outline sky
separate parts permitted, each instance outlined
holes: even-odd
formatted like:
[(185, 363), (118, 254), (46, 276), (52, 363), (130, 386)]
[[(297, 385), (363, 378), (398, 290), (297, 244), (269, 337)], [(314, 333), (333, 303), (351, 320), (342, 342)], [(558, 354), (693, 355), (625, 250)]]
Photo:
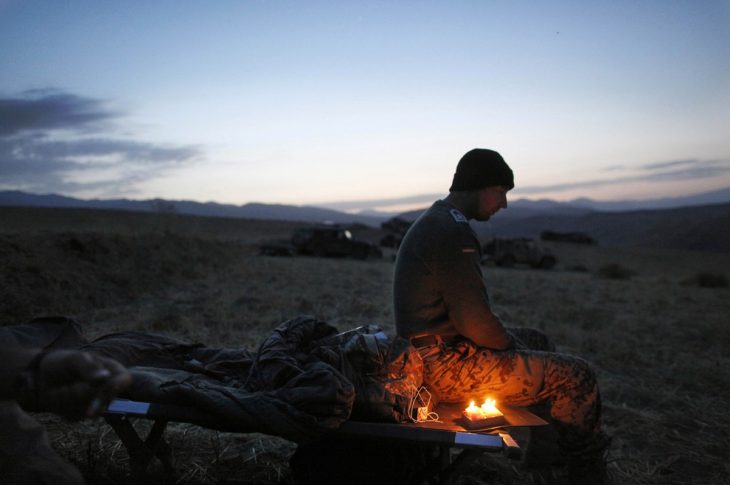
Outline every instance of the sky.
[(567, 200), (580, 197), (609, 200), (675, 197), (730, 187), (730, 0), (531, 2), (491, 1), (183, 1), (125, 2), (0, 0), (0, 190), (52, 193), (84, 198), (167, 198), (239, 204), (257, 202), (323, 206), (347, 210), (419, 208), (447, 193), (458, 159), (472, 147), (498, 150), (516, 173), (512, 198)]

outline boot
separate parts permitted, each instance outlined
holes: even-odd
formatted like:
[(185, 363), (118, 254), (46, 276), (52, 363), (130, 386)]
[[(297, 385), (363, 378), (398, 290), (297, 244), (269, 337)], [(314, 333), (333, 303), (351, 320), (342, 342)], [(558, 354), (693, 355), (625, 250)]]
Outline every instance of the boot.
[(581, 448), (574, 448), (568, 452), (568, 469), (569, 483), (572, 485), (594, 484), (599, 485), (610, 483), (610, 479), (607, 471), (606, 458), (611, 442), (611, 438), (602, 431), (583, 441)]
[(568, 471), (569, 483), (572, 485), (603, 485), (611, 483), (607, 470), (605, 455), (602, 453), (597, 455), (571, 458), (568, 464)]

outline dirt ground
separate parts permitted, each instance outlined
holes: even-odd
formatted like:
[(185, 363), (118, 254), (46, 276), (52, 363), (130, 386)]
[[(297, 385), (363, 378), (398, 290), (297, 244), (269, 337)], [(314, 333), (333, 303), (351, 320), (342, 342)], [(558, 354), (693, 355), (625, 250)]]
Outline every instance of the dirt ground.
[[(259, 257), (255, 244), (286, 236), (294, 226), (286, 223), (95, 211), (1, 210), (0, 238), (1, 287), (0, 324), (20, 323), (37, 315), (69, 315), (81, 323), (88, 339), (119, 330), (153, 331), (212, 346), (241, 346), (253, 349), (279, 322), (308, 313), (343, 330), (367, 323), (379, 324), (387, 333), (393, 333), (391, 294), (393, 264), (390, 258), (361, 261), (304, 257)], [(589, 359), (598, 373), (604, 404), (605, 428), (613, 437), (609, 467), (616, 483), (656, 484), (727, 483), (730, 478), (727, 451), (730, 447), (730, 287), (730, 253), (673, 252), (560, 244), (551, 245), (559, 261), (553, 270), (484, 266), (485, 277), (496, 312), (510, 325), (542, 328), (562, 350)], [(155, 470), (159, 483), (293, 483), (287, 463), (296, 445), (275, 437), (214, 432), (190, 425), (172, 424), (167, 434), (176, 459), (174, 477)], [(82, 470), (89, 483), (125, 483), (129, 457), (107, 425), (100, 419), (68, 424), (47, 413), (37, 416), (48, 427), (55, 447)], [(462, 471), (457, 484), (540, 483), (541, 478), (520, 469), (519, 464), (496, 456), (488, 456)], [(721, 283), (703, 286), (707, 280)]]

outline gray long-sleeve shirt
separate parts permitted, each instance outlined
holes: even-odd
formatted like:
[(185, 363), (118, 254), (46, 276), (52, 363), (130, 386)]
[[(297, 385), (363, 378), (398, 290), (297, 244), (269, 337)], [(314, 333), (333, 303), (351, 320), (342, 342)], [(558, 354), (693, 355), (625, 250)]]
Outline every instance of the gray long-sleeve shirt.
[(480, 265), (481, 251), (478, 241), (465, 216), (446, 201), (439, 200), (418, 218), (406, 234), (399, 249), (395, 267), (394, 284), (394, 305), (397, 333), (406, 338), (432, 334), (444, 336), (463, 335), (478, 345), (494, 349), (506, 349), (513, 343), (511, 338), (498, 318), (492, 313)]

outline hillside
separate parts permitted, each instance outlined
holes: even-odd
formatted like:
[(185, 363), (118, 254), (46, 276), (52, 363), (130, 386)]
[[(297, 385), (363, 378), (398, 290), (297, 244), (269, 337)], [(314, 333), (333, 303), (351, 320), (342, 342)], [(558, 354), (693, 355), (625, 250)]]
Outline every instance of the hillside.
[[(179, 214), (216, 217), (305, 222), (312, 223), (362, 224), (376, 228), (385, 220), (399, 214), (395, 212), (378, 212), (365, 210), (359, 213), (346, 213), (334, 208), (300, 205), (249, 203), (239, 205), (183, 200), (150, 199), (144, 200), (116, 199), (94, 199), (86, 200), (54, 194), (34, 194), (17, 191), (0, 191), (0, 207), (33, 207), (98, 209), (132, 211), (160, 214)], [(585, 198), (566, 201), (518, 199), (510, 202), (509, 210), (500, 214), (500, 219), (523, 219), (532, 217), (577, 216), (587, 215), (597, 211), (608, 212), (648, 211), (716, 204), (730, 204), (730, 188), (679, 197), (643, 200), (597, 201)], [(407, 220), (414, 220), (422, 210), (418, 210), (398, 215)]]
[(85, 200), (53, 194), (42, 195), (32, 194), (16, 191), (0, 191), (0, 206), (9, 207), (79, 208), (133, 211), (163, 214), (181, 214), (214, 217), (223, 217), (268, 220), (302, 221), (311, 222), (354, 223), (378, 226), (382, 218), (356, 214), (351, 214), (318, 207), (277, 204), (249, 203), (241, 205), (223, 204), (212, 202), (199, 202), (184, 200), (149, 199), (145, 200), (113, 199), (95, 199)]
[(0, 207), (0, 234), (88, 233), (95, 232), (124, 235), (172, 234), (221, 240), (232, 240), (242, 244), (252, 245), (261, 243), (268, 238), (285, 238), (290, 236), (293, 229), (309, 223), (298, 222), (236, 218), (195, 216), (173, 213), (157, 213), (117, 210), (28, 207)]
[[(501, 211), (491, 220), (485, 223), (471, 223), (474, 230), (483, 241), (496, 237), (522, 237), (539, 238), (542, 231), (549, 230), (563, 232), (583, 232), (597, 241), (600, 245), (722, 252), (730, 252), (730, 203), (666, 209), (615, 212), (578, 211), (574, 213), (558, 212), (539, 213), (534, 209), (519, 207)], [(407, 212), (399, 216), (407, 220), (415, 220), (422, 210)]]
[(509, 210), (499, 214), (486, 225), (484, 232), (502, 237), (539, 237), (541, 232), (545, 230), (568, 232), (579, 231), (593, 237), (599, 244), (609, 246), (628, 246), (701, 251), (730, 252), (730, 204), (713, 205), (673, 209), (620, 212), (593, 212), (582, 215), (542, 215), (523, 218), (509, 217)]
[[(388, 333), (393, 334), (392, 291), (393, 261), (388, 258), (359, 261), (308, 257), (278, 258), (257, 255), (255, 243), (289, 233), (297, 223), (80, 209), (4, 208), (0, 210), (0, 288), (0, 324), (18, 323), (34, 316), (59, 314), (75, 317), (89, 339), (121, 330), (162, 333), (187, 342), (255, 350), (281, 321), (309, 313), (344, 330), (368, 323), (379, 324)], [(727, 408), (730, 404), (728, 347), (730, 335), (728, 324), (730, 256), (721, 253), (553, 244), (559, 263), (552, 271), (484, 266), (494, 310), (510, 325), (540, 328), (553, 338), (560, 350), (588, 358), (597, 373), (603, 399), (604, 425), (614, 439), (608, 462), (617, 483), (653, 484), (726, 483)], [(295, 482), (287, 464), (296, 444), (267, 435), (218, 432), (170, 422), (165, 435), (174, 452), (177, 475), (171, 478), (158, 469), (154, 478), (159, 483), (210, 485), (221, 483), (255, 483), (263, 485), (291, 485)], [(48, 426), (50, 439), (59, 452), (79, 466), (89, 484), (128, 484), (129, 459), (106, 423), (100, 419), (69, 423), (44, 413), (37, 418)], [(496, 453), (459, 469), (459, 483), (524, 484), (545, 483)], [(720, 286), (701, 286), (701, 275), (714, 275)], [(624, 272), (605, 272), (605, 267), (620, 267)]]

